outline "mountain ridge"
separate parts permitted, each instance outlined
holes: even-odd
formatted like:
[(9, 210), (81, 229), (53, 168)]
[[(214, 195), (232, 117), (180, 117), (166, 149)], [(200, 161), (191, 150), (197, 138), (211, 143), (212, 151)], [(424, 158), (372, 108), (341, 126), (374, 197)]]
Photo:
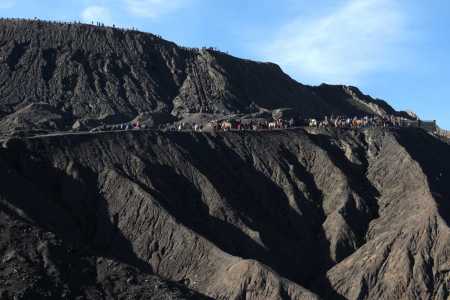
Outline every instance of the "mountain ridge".
[(314, 118), (335, 115), (346, 115), (351, 116), (401, 114), (384, 102), (365, 95), (355, 87), (323, 85), (315, 87), (300, 84), (283, 72), (280, 67), (272, 63), (264, 63), (236, 58), (212, 49), (192, 49), (180, 47), (151, 34), (115, 28), (78, 24), (54, 23), (40, 21), (4, 20), (0, 21), (0, 56), (4, 62), (0, 66), (0, 118), (4, 118), (33, 103), (47, 103), (54, 110), (58, 111), (63, 122), (44, 125), (60, 130), (69, 130), (77, 120), (82, 123), (113, 124), (130, 121), (141, 115), (164, 114), (166, 120), (182, 120), (191, 114), (219, 115), (248, 114), (279, 109), (290, 109), (303, 118)]

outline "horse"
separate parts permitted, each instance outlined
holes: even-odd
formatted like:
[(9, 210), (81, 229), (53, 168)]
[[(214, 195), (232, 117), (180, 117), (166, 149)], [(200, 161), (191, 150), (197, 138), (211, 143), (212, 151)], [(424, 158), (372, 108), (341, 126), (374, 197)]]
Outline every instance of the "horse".
[(318, 123), (316, 119), (310, 119), (309, 122), (309, 127), (317, 127), (318, 125)]
[(362, 127), (363, 123), (363, 121), (359, 119), (354, 119), (352, 122), (352, 127), (357, 128)]
[(319, 127), (328, 127), (329, 126), (329, 122), (327, 121), (323, 121), (319, 123)]
[(221, 123), (221, 129), (225, 131), (227, 130), (231, 130), (232, 128), (233, 127), (231, 122), (230, 122), (225, 121)]

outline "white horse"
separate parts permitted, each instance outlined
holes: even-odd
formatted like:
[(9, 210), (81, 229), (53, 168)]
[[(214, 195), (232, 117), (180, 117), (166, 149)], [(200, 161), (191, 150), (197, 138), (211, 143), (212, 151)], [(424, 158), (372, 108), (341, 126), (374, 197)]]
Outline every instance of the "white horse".
[(309, 127), (317, 127), (318, 125), (318, 123), (316, 119), (310, 119), (309, 122)]
[(269, 122), (268, 124), (268, 128), (271, 129), (276, 129), (277, 127), (277, 123), (275, 122)]
[(222, 122), (221, 127), (221, 129), (225, 131), (227, 130), (231, 130), (232, 128), (232, 123), (230, 122)]

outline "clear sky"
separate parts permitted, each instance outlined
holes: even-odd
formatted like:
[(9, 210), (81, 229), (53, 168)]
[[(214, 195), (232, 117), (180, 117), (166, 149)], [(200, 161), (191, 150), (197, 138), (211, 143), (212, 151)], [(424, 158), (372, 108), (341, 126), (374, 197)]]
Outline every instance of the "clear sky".
[(158, 34), (181, 45), (194, 47), (214, 46), (235, 56), (278, 63), (292, 77), (302, 83), (316, 85), (322, 83), (356, 85), (365, 93), (386, 100), (397, 109), (414, 111), (423, 119), (437, 119), (441, 127), (450, 129), (450, 100), (446, 98), (450, 93), (450, 0), (324, 0), (318, 1), (292, 0), (64, 0), (0, 0), (0, 17), (35, 18), (57, 20), (80, 20), (86, 22), (96, 21), (128, 27), (136, 27), (141, 30)]

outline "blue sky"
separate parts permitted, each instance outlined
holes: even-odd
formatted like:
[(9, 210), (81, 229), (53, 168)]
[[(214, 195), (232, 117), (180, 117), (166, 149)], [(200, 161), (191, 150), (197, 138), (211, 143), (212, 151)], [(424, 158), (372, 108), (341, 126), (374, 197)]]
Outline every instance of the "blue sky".
[(442, 127), (450, 129), (450, 100), (446, 99), (450, 92), (450, 0), (321, 0), (319, 4), (303, 0), (94, 0), (0, 0), (0, 17), (38, 18), (56, 20), (80, 20), (86, 22), (96, 21), (128, 27), (136, 27), (141, 30), (158, 34), (181, 45), (194, 47), (213, 46), (236, 56), (255, 60), (270, 61), (280, 64), (286, 73), (300, 82), (315, 85), (324, 82), (334, 84), (345, 84), (358, 86), (364, 93), (386, 100), (397, 109), (414, 111), (423, 119), (437, 119)]

